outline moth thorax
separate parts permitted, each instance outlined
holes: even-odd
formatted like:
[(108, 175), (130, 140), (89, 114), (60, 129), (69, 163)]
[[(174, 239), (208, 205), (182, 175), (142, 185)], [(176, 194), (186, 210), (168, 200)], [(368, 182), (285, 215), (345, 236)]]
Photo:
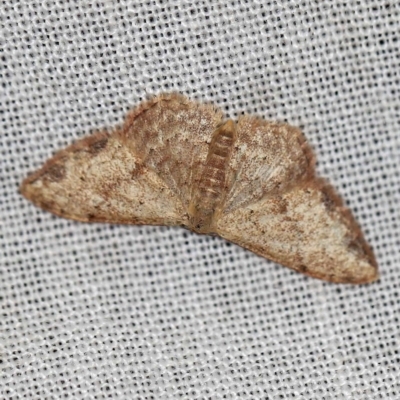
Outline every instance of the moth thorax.
[(227, 190), (226, 183), (226, 171), (228, 167), (236, 137), (236, 125), (232, 120), (228, 120), (214, 132), (204, 166), (200, 172), (189, 208), (191, 220), (192, 229), (199, 233), (213, 233), (213, 217), (223, 201)]

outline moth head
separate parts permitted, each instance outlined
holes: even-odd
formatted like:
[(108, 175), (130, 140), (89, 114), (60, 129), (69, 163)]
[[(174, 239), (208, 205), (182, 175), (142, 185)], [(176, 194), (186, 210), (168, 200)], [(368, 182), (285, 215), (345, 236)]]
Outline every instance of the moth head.
[(205, 209), (194, 203), (191, 203), (189, 207), (189, 225), (190, 229), (200, 234), (208, 234), (213, 233), (212, 225), (213, 219), (214, 211), (209, 209)]

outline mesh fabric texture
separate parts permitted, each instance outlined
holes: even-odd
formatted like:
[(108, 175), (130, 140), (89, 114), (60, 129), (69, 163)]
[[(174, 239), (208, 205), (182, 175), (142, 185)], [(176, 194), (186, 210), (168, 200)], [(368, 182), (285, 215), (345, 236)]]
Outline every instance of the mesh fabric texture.
[[(209, 1), (71, 1), (14, 0), (0, 2), (1, 154), (0, 232), (0, 399), (21, 399), (400, 399), (400, 252), (399, 211), (400, 191), (400, 3), (396, 1)], [(334, 285), (302, 276), (218, 238), (200, 236), (178, 228), (96, 225), (70, 222), (37, 209), (18, 194), (18, 186), (27, 173), (39, 167), (55, 151), (98, 128), (118, 125), (130, 108), (151, 95), (176, 90), (193, 99), (212, 102), (233, 118), (243, 112), (300, 126), (316, 151), (319, 172), (334, 184), (356, 216), (376, 254), (382, 278), (374, 284), (361, 286)]]

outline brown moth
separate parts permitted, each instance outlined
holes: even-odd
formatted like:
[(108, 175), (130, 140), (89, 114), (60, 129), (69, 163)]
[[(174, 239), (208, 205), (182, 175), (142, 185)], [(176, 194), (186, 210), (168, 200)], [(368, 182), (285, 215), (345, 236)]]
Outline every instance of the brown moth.
[(36, 205), (59, 216), (83, 222), (103, 222), (123, 224), (174, 225), (183, 226), (197, 233), (218, 235), (262, 256), (307, 275), (332, 282), (358, 284), (372, 282), (378, 278), (377, 266), (373, 253), (354, 218), (331, 186), (315, 174), (315, 158), (301, 131), (286, 124), (267, 121), (255, 117), (243, 116), (236, 122), (223, 120), (222, 112), (211, 105), (197, 104), (178, 94), (165, 94), (141, 104), (128, 115), (123, 126), (111, 132), (99, 132), (81, 140), (59, 152), (46, 162), (42, 168), (25, 179), (21, 187), (21, 193)]

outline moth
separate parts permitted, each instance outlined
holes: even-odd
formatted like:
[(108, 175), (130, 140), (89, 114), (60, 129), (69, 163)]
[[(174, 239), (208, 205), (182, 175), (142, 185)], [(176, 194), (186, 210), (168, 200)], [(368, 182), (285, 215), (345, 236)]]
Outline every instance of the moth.
[(315, 173), (315, 158), (301, 131), (287, 124), (268, 121), (253, 116), (240, 116), (237, 122), (230, 120), (224, 121), (222, 111), (211, 105), (194, 102), (178, 94), (164, 94), (142, 103), (128, 114), (123, 125), (110, 131), (97, 132), (60, 151), (47, 161), (43, 167), (25, 179), (20, 189), (22, 194), (37, 206), (58, 216), (78, 221), (125, 224), (182, 226), (196, 233), (218, 235), (259, 255), (307, 275), (332, 282), (358, 284), (372, 282), (378, 278), (378, 270), (374, 255), (355, 220), (333, 188)]

